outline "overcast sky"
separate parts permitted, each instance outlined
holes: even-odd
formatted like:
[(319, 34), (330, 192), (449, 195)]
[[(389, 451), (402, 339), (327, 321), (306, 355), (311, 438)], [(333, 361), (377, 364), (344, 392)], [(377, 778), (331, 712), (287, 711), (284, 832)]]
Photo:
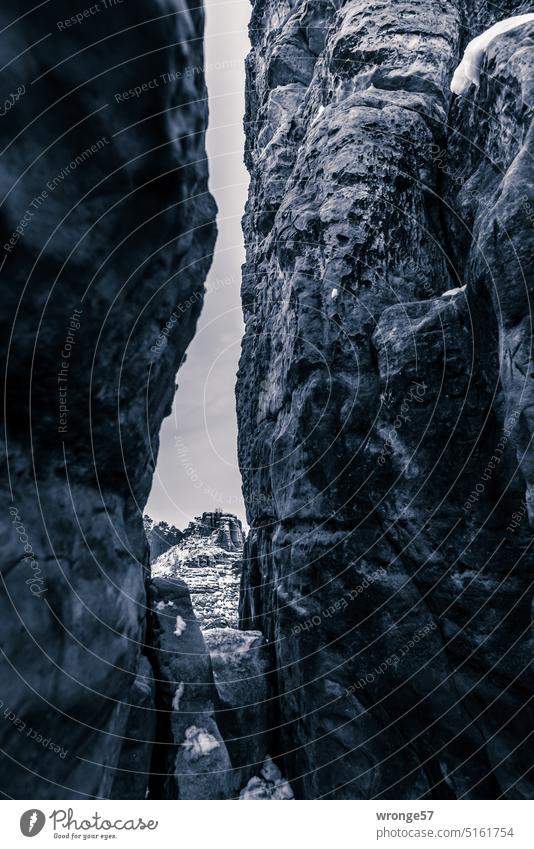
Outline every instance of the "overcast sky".
[(210, 114), (207, 147), (210, 164), (210, 188), (218, 206), (218, 237), (212, 267), (206, 283), (208, 291), (196, 335), (187, 352), (187, 361), (177, 374), (178, 387), (171, 416), (163, 422), (158, 461), (151, 494), (145, 511), (156, 520), (164, 520), (182, 528), (195, 516), (218, 507), (244, 518), (240, 476), (237, 465), (236, 444), (235, 382), (243, 327), (240, 300), (240, 276), (244, 253), (241, 221), (248, 188), (248, 175), (243, 163), (244, 59), (249, 49), (247, 28), (251, 9), (249, 0), (205, 0), (206, 16), (205, 55)]

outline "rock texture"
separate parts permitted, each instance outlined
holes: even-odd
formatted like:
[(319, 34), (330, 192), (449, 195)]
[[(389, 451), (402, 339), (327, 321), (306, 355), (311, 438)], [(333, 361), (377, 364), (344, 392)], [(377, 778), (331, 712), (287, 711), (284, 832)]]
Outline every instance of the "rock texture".
[(292, 789), (288, 782), (283, 778), (281, 773), (277, 766), (273, 763), (272, 759), (268, 756), (263, 763), (260, 775), (251, 778), (244, 789), (240, 792), (240, 800), (292, 800), (294, 797)]
[[(488, 48), (479, 88), (453, 99), (449, 85), (466, 43), (496, 21), (497, 8), (480, 0), (415, 0), (341, 3), (255, 0), (250, 30), (252, 47), (247, 66), (247, 161), (252, 183), (244, 222), (247, 256), (242, 292), (246, 327), (238, 380), (239, 451), (249, 523), (240, 626), (261, 629), (275, 648), (280, 729), (277, 754), (298, 798), (533, 798), (534, 788), (526, 739), (534, 724), (530, 699), (532, 538), (527, 516), (533, 514), (531, 321), (534, 188), (532, 154), (534, 28), (531, 24), (497, 38)], [(530, 11), (528, 4), (508, 2), (497, 11), (503, 17)]]
[(206, 512), (189, 524), (179, 543), (168, 550), (153, 562), (151, 571), (154, 576), (179, 577), (185, 581), (192, 596), (194, 610), (202, 628), (237, 627), (239, 615), (238, 611), (244, 540), (241, 524), (235, 515), (219, 512)]
[(72, 26), (57, 26), (73, 15), (72, 3), (62, 0), (29, 11), (27, 3), (12, 0), (1, 5), (3, 102), (12, 104), (0, 118), (0, 151), (2, 252), (0, 267), (4, 295), (1, 338), (7, 414), (1, 531), (3, 548), (0, 608), (1, 745), (3, 752), (0, 792), (15, 798), (90, 798), (110, 795), (144, 642), (146, 546), (142, 518), (157, 454), (159, 429), (174, 396), (174, 377), (195, 328), (215, 236), (214, 203), (208, 191), (204, 141), (207, 113), (202, 66), (203, 11), (171, 0), (147, 0), (104, 8)]
[(227, 749), (215, 720), (216, 690), (214, 684), (209, 653), (192, 609), (190, 595), (184, 582), (178, 579), (154, 578), (150, 586), (151, 620), (149, 630), (152, 647), (151, 655), (156, 677), (156, 703), (158, 720), (157, 743), (154, 749), (150, 796), (154, 798), (173, 799), (217, 799), (232, 798), (238, 786)]
[[(272, 663), (271, 653), (262, 635), (257, 632), (243, 632), (227, 628), (202, 631), (193, 610), (190, 593), (185, 583), (179, 578), (156, 577), (150, 583), (149, 596), (151, 611), (148, 630), (150, 644), (149, 653), (155, 672), (155, 698), (157, 725), (154, 741), (148, 792), (151, 798), (176, 799), (238, 799), (240, 792), (262, 768), (272, 741), (273, 698), (270, 684)], [(264, 798), (291, 798), (280, 794), (289, 792), (279, 774), (269, 779), (277, 785), (269, 788), (276, 794)], [(120, 761), (126, 760), (132, 744), (128, 741), (125, 755)]]
[(129, 713), (115, 777), (111, 788), (110, 797), (114, 799), (143, 799), (147, 797), (154, 742), (156, 738), (155, 686), (151, 664), (146, 656), (142, 654), (137, 675), (132, 685), (128, 702)]

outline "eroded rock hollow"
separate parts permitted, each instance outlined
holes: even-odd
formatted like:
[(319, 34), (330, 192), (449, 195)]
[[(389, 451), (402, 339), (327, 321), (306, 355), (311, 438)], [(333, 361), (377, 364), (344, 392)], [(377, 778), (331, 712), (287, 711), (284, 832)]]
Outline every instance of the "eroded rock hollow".
[(280, 728), (278, 752), (299, 798), (531, 798), (534, 790), (526, 740), (532, 729), (531, 541), (533, 396), (531, 354), (534, 184), (532, 154), (534, 27), (531, 23), (494, 39), (484, 57), (480, 85), (457, 100), (448, 86), (467, 42), (500, 18), (531, 10), (529, 4), (434, 0), (324, 2), (256, 0), (250, 29), (252, 48), (247, 65), (247, 163), (252, 181), (244, 224), (247, 254), (242, 291), (246, 325), (238, 382), (239, 452), (250, 525), (241, 603), (241, 626), (261, 629), (275, 647)]

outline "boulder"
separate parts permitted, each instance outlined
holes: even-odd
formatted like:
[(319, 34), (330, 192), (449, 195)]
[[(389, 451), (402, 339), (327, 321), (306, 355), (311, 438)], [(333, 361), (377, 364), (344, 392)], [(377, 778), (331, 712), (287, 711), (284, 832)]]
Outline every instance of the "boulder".
[(275, 734), (275, 701), (270, 673), (272, 666), (272, 653), (262, 634), (256, 631), (249, 632), (232, 629), (210, 629), (204, 631), (204, 636), (211, 658), (214, 679), (217, 692), (217, 722), (225, 741), (234, 769), (239, 770), (238, 784), (242, 788), (250, 778), (258, 772), (268, 752), (272, 750), (272, 739)]

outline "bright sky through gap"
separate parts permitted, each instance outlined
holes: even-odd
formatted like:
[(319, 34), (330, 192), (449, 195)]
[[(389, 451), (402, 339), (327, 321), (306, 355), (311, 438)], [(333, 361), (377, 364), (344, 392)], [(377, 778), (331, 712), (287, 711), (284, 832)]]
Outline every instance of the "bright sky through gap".
[(241, 221), (248, 188), (248, 174), (243, 163), (244, 134), (243, 130), (245, 74), (244, 59), (249, 50), (248, 25), (251, 8), (249, 0), (205, 0), (206, 18), (205, 60), (210, 112), (207, 145), (210, 168), (210, 189), (218, 205), (218, 235), (213, 263), (206, 284), (208, 290), (196, 335), (187, 352), (187, 360), (177, 375), (178, 388), (171, 415), (163, 422), (158, 460), (150, 497), (145, 510), (154, 520), (164, 520), (182, 528), (196, 515), (219, 507), (244, 519), (244, 510), (236, 451), (237, 429), (235, 407), (235, 383), (243, 326), (240, 299), (240, 280), (244, 251)]

